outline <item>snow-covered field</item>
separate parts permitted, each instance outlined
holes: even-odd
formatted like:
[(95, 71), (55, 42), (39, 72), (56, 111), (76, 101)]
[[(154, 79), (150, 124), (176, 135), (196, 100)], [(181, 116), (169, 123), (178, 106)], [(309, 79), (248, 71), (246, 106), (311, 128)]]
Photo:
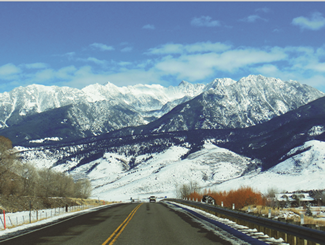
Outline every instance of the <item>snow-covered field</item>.
[(277, 189), (279, 192), (288, 191), (304, 190), (321, 189), (325, 189), (325, 180), (324, 176), (325, 172), (325, 142), (314, 140), (305, 143), (303, 146), (295, 148), (287, 154), (292, 154), (303, 149), (310, 149), (306, 151), (289, 158), (263, 173), (247, 175), (237, 179), (230, 180), (219, 185), (217, 188), (223, 190), (227, 190), (239, 188), (241, 186), (250, 186), (264, 193), (266, 193), (268, 189), (273, 188)]
[[(185, 159), (181, 158), (191, 149), (185, 144), (177, 146), (173, 145), (163, 152), (133, 156), (108, 152), (101, 158), (75, 168), (69, 173), (76, 176), (86, 177), (90, 179), (93, 187), (92, 198), (98, 198), (109, 201), (128, 201), (132, 197), (133, 199), (146, 200), (152, 195), (160, 197), (176, 197), (176, 190), (184, 184), (196, 183), (202, 192), (206, 189), (221, 191), (226, 191), (244, 186), (249, 186), (258, 191), (265, 193), (270, 189), (275, 189), (279, 192), (288, 191), (320, 189), (325, 189), (325, 146), (325, 142), (313, 140), (307, 142), (302, 146), (292, 149), (278, 165), (261, 173), (261, 163), (256, 159), (251, 159), (215, 145), (208, 140), (202, 149), (189, 155)], [(27, 159), (38, 167), (50, 167), (59, 156), (49, 154), (45, 148), (44, 151), (30, 152), (31, 158)], [(80, 160), (73, 159), (66, 164), (58, 165), (52, 169), (62, 172), (77, 166)]]
[[(190, 155), (185, 159), (179, 158), (189, 150), (184, 147), (179, 147), (173, 146), (166, 151), (158, 154), (152, 155), (152, 158), (142, 163), (141, 159), (137, 159), (141, 164), (134, 168), (129, 170), (125, 170), (125, 165), (121, 159), (126, 162), (129, 160), (124, 156), (107, 153), (105, 157), (92, 163), (83, 167), (86, 169), (76, 169), (75, 171), (85, 171), (94, 164), (98, 164), (88, 175), (92, 182), (94, 187), (93, 196), (102, 198), (108, 200), (127, 200), (131, 198), (144, 199), (152, 195), (164, 197), (176, 197), (176, 189), (183, 184), (197, 183), (201, 190), (208, 189), (222, 191), (226, 190), (236, 189), (242, 186), (249, 186), (258, 191), (265, 193), (271, 188), (281, 191), (288, 191), (318, 189), (325, 189), (325, 178), (323, 178), (325, 171), (325, 142), (313, 140), (305, 143), (305, 145), (301, 147), (293, 149), (290, 155), (295, 151), (303, 149), (309, 149), (288, 159), (268, 170), (262, 173), (259, 167), (251, 166), (255, 164), (254, 160), (241, 156), (230, 151), (216, 146), (208, 142), (205, 144), (203, 149)], [(145, 160), (150, 156), (140, 156)], [(248, 169), (253, 170), (244, 172)]]
[[(66, 217), (77, 215), (80, 215), (91, 212), (103, 207), (103, 206), (92, 207), (88, 206), (80, 207), (70, 207), (69, 212), (65, 212), (65, 208), (57, 209), (59, 208), (53, 209), (49, 209), (39, 210), (38, 222), (36, 219), (36, 212), (32, 210), (32, 223), (29, 223), (29, 211), (18, 212), (14, 213), (6, 213), (6, 223), (7, 229), (4, 230), (4, 218), (2, 212), (0, 215), (0, 236), (7, 235), (5, 234), (13, 233), (30, 228), (41, 225), (45, 225)], [(116, 205), (116, 203), (112, 203), (104, 206), (112, 205)]]
[(80, 172), (87, 172), (92, 166), (96, 165), (88, 175), (94, 187), (92, 195), (95, 198), (99, 197), (109, 201), (113, 200), (122, 201), (129, 200), (131, 197), (135, 199), (145, 199), (152, 195), (160, 197), (176, 197), (176, 189), (183, 184), (187, 184), (190, 182), (196, 183), (201, 187), (211, 187), (220, 182), (241, 176), (246, 168), (253, 163), (249, 158), (240, 156), (230, 151), (216, 146), (211, 143), (206, 143), (203, 149), (188, 156), (187, 159), (182, 160), (181, 156), (188, 152), (188, 147), (173, 146), (164, 152), (156, 154), (139, 156), (135, 161), (141, 163), (132, 169), (127, 169), (128, 158), (124, 156), (110, 153), (106, 153), (104, 157), (74, 170), (71, 174), (76, 174)]
[[(6, 223), (6, 227), (9, 227), (7, 228), (23, 225), (31, 222), (32, 223), (42, 220), (47, 219), (51, 220), (54, 217), (60, 216), (67, 213), (77, 212), (83, 210), (88, 209), (93, 207), (94, 206), (90, 206), (86, 205), (88, 206), (74, 206), (68, 207), (67, 211), (65, 207), (63, 207), (48, 209), (34, 210), (28, 211), (24, 211), (12, 213), (6, 213), (5, 215)], [(0, 228), (4, 229), (4, 217), (2, 213), (0, 215)]]

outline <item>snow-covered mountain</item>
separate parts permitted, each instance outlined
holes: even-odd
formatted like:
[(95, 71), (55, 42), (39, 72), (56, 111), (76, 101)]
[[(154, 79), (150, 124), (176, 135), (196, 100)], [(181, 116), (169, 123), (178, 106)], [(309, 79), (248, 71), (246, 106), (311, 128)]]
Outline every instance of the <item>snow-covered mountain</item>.
[(229, 79), (218, 79), (207, 85), (205, 91), (201, 94), (188, 102), (180, 104), (168, 113), (148, 125), (146, 129), (152, 132), (162, 132), (186, 130), (203, 129), (243, 128), (260, 124), (280, 115), (297, 108), (323, 96), (323, 93), (308, 86), (300, 84), (294, 81), (285, 82), (278, 79), (252, 75), (241, 79), (237, 82)]
[[(270, 169), (264, 172), (251, 173), (240, 178), (227, 181), (219, 185), (218, 188), (225, 190), (229, 190), (238, 188), (241, 186), (250, 186), (266, 194), (269, 189), (275, 189), (280, 192), (302, 190), (324, 189), (325, 184), (325, 180), (324, 176), (325, 172), (325, 141), (311, 140), (300, 146), (294, 148), (287, 154), (283, 157), (290, 157)], [(323, 133), (324, 129), (322, 129)]]
[[(280, 191), (287, 191), (315, 189), (323, 189), (325, 182), (323, 177), (325, 173), (325, 143), (315, 140), (306, 142), (303, 146), (295, 148), (290, 152), (306, 150), (280, 163), (267, 171), (262, 172), (260, 162), (256, 159), (245, 157), (206, 141), (201, 150), (188, 155), (186, 159), (181, 159), (190, 149), (184, 146), (172, 146), (161, 152), (139, 155), (133, 159), (137, 166), (131, 168), (129, 164), (133, 157), (122, 153), (107, 152), (100, 158), (73, 169), (70, 173), (76, 176), (89, 178), (94, 188), (91, 196), (103, 198), (107, 200), (127, 200), (131, 197), (136, 198), (145, 198), (151, 195), (175, 197), (177, 188), (184, 184), (196, 183), (202, 191), (206, 189), (217, 190), (232, 190), (244, 186), (249, 186), (263, 193), (267, 193), (268, 189), (276, 189)], [(69, 169), (69, 164), (65, 165), (58, 165), (53, 168), (59, 171), (63, 171)]]
[(285, 113), (325, 95), (322, 92), (294, 81), (285, 82), (278, 79), (251, 75), (236, 81), (228, 78), (216, 79), (207, 85), (197, 84), (193, 85), (184, 81), (175, 87), (171, 86), (167, 88), (159, 85), (139, 85), (124, 87), (118, 87), (110, 83), (103, 85), (96, 84), (88, 86), (81, 90), (64, 87), (33, 85), (17, 88), (8, 93), (0, 94), (0, 134), (7, 136), (15, 143), (21, 143), (25, 141), (56, 137), (60, 139), (72, 140), (101, 134), (129, 127), (127, 134), (143, 129), (130, 129), (134, 127), (149, 124), (148, 132), (166, 132), (183, 130), (223, 128), (242, 128), (262, 123), (274, 117)]
[[(117, 137), (107, 134), (67, 143), (55, 142), (56, 138), (46, 139), (54, 143), (33, 142), (28, 146), (15, 148), (20, 151), (24, 161), (31, 162), (40, 167), (52, 168), (73, 174), (75, 178), (88, 177), (92, 182), (94, 189), (93, 195), (106, 199), (122, 198), (127, 199), (148, 196), (152, 194), (163, 196), (175, 196), (176, 185), (186, 184), (190, 182), (197, 182), (200, 187), (222, 190), (236, 187), (242, 185), (249, 185), (264, 192), (268, 188), (278, 188), (292, 190), (292, 188), (304, 189), (317, 188), (323, 183), (319, 178), (325, 174), (325, 167), (323, 146), (325, 141), (325, 96), (280, 116), (274, 118), (262, 124), (250, 127), (237, 129), (202, 129), (190, 131), (167, 132), (131, 135)], [(288, 186), (283, 186), (288, 179)]]
[[(176, 105), (192, 98), (200, 94), (206, 86), (199, 84), (194, 85), (183, 81), (179, 86), (166, 88), (160, 85), (139, 85), (123, 87), (118, 87), (110, 83), (103, 85), (96, 84), (90, 85), (80, 90), (67, 87), (59, 87), (53, 86), (49, 87), (41, 85), (30, 85), (26, 87), (19, 87), (10, 92), (6, 92), (0, 95), (0, 127), (3, 131), (11, 127), (11, 129), (4, 132), (16, 131), (18, 135), (23, 132), (22, 138), (27, 140), (48, 137), (58, 137), (63, 139), (67, 137), (72, 137), (71, 133), (64, 136), (64, 132), (56, 131), (57, 135), (53, 134), (50, 130), (41, 131), (42, 127), (37, 128), (38, 135), (33, 132), (33, 125), (41, 124), (45, 120), (53, 114), (57, 114), (54, 124), (46, 124), (50, 128), (65, 128), (70, 131), (76, 132), (75, 136), (82, 137), (96, 135), (125, 127), (141, 125), (146, 124), (172, 109)], [(30, 122), (29, 127), (26, 127), (26, 122)], [(48, 132), (48, 136), (43, 134)]]
[(265, 191), (267, 178), (272, 178), (273, 188), (286, 179), (305, 178), (300, 187), (316, 185), (313, 179), (324, 173), (322, 147), (325, 140), (325, 98), (322, 92), (294, 81), (285, 82), (278, 79), (259, 76), (249, 76), (236, 81), (229, 79), (217, 79), (206, 85), (194, 85), (183, 81), (179, 86), (166, 88), (159, 85), (139, 85), (121, 88), (111, 84), (103, 85), (95, 84), (80, 90), (74, 89), (33, 85), (0, 95), (0, 104), (2, 127), (0, 134), (12, 139), (23, 160), (41, 167), (51, 168), (70, 173), (76, 178), (85, 177), (91, 179), (94, 189), (93, 195), (106, 199), (126, 198), (152, 195), (175, 196), (176, 186), (195, 181), (202, 188), (228, 188), (247, 183), (253, 187), (255, 183), (260, 183), (261, 190)]
[[(80, 90), (74, 88), (64, 87), (36, 85), (30, 85), (26, 87), (19, 87), (11, 91), (0, 94), (0, 108), (1, 112), (0, 117), (1, 127), (7, 127), (13, 125), (22, 120), (26, 116), (47, 111), (55, 108), (59, 108), (68, 105), (87, 104), (89, 107), (91, 103), (106, 101), (110, 104), (99, 107), (106, 108), (113, 105), (119, 104), (123, 106), (127, 106), (133, 110), (147, 112), (160, 109), (168, 102), (182, 98), (185, 96), (193, 97), (199, 94), (203, 91), (204, 85), (192, 85), (183, 81), (179, 86), (166, 88), (160, 85), (139, 85), (123, 87), (118, 87), (110, 83), (104, 85), (96, 84), (90, 85)], [(96, 103), (91, 106), (96, 107)]]

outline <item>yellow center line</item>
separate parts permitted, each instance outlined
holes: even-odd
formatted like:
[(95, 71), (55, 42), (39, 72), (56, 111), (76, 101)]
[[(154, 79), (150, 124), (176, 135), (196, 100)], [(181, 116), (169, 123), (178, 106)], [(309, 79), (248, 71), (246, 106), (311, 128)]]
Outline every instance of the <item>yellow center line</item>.
[[(105, 244), (111, 245), (113, 244), (122, 232), (133, 217), (135, 213), (140, 207), (143, 203), (142, 203), (138, 205), (137, 205), (128, 216), (122, 223), (111, 235), (102, 245), (107, 245)], [(109, 244), (107, 243), (110, 242)]]

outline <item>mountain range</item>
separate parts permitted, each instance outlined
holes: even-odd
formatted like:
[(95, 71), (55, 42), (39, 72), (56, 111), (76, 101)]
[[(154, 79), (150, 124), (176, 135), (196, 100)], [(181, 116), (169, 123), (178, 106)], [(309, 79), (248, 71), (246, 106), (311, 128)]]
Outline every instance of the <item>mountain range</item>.
[(131, 134), (134, 130), (145, 130), (149, 132), (167, 132), (183, 130), (206, 129), (244, 128), (262, 123), (299, 107), (323, 96), (323, 93), (313, 88), (294, 81), (283, 82), (279, 79), (251, 75), (241, 79), (237, 82), (229, 78), (217, 79), (206, 85), (181, 82), (179, 86), (167, 88), (159, 85), (139, 85), (124, 87), (118, 87), (110, 83), (103, 85), (96, 84), (88, 86), (81, 90), (65, 87), (48, 87), (40, 85), (32, 85), (25, 87), (19, 87), (8, 93), (0, 94), (0, 134), (9, 137), (16, 145), (32, 140), (56, 137), (63, 140), (74, 140), (103, 134), (127, 128)]
[[(296, 176), (302, 173), (304, 168), (312, 163), (321, 172), (325, 169), (323, 161), (306, 157), (309, 151), (320, 151), (318, 146), (325, 140), (325, 98), (323, 93), (306, 85), (293, 81), (284, 82), (279, 79), (251, 75), (236, 81), (229, 79), (217, 79), (206, 85), (183, 82), (178, 86), (166, 88), (158, 85), (140, 85), (120, 88), (110, 84), (104, 85), (91, 85), (82, 90), (34, 85), (24, 88), (20, 87), (8, 93), (0, 95), (0, 109), (7, 113), (1, 120), (3, 125), (0, 134), (10, 138), (14, 143), (25, 161), (32, 162), (39, 167), (53, 168), (73, 174), (75, 178), (86, 177), (90, 178), (94, 187), (94, 195), (103, 197), (156, 194), (165, 195), (172, 195), (177, 185), (195, 180), (203, 188), (222, 186), (227, 189), (227, 183), (247, 183), (243, 179), (253, 179), (271, 172), (276, 176), (284, 176), (284, 172), (273, 170), (280, 166), (296, 163)], [(303, 158), (311, 163), (306, 165), (301, 164)], [(310, 178), (315, 177), (308, 171)], [(288, 170), (285, 175), (291, 177)]]

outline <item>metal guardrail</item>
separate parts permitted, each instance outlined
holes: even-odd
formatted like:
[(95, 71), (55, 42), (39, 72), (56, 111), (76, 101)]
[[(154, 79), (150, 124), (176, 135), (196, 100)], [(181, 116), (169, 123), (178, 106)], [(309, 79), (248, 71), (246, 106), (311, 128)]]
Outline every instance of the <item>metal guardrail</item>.
[(224, 215), (234, 218), (238, 219), (271, 229), (289, 234), (306, 240), (321, 244), (325, 244), (325, 232), (320, 230), (313, 229), (306, 227), (292, 224), (283, 222), (261, 217), (257, 217), (249, 214), (238, 211), (228, 209), (203, 203), (191, 201), (188, 201), (180, 199), (168, 199), (168, 200), (197, 207)]

